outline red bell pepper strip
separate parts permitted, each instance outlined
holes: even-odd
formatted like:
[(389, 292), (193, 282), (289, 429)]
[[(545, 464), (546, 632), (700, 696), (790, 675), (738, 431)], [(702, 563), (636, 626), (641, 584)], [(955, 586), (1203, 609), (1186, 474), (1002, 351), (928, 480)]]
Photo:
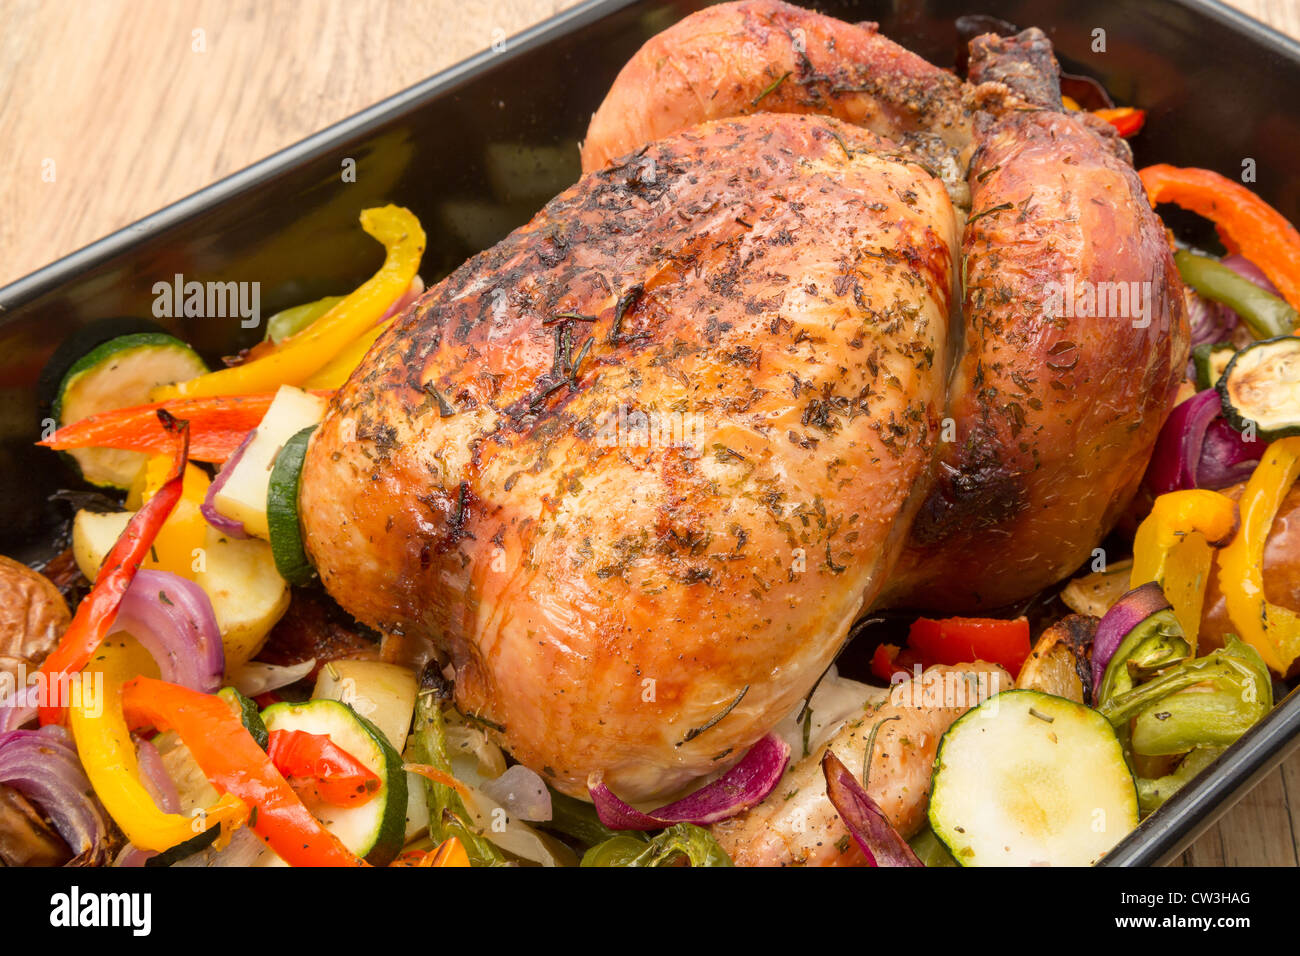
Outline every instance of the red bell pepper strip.
[[(274, 393), (180, 399), (104, 412), (67, 425), (37, 444), (58, 450), (92, 447), (111, 448), (156, 454), (171, 448), (166, 431), (159, 426), (157, 412), (161, 410), (190, 423), (190, 459), (221, 464), (232, 454), (250, 431), (259, 425), (274, 399)], [(325, 391), (314, 393), (328, 397), (334, 392)]]
[(267, 753), (275, 767), (291, 783), (300, 782), (311, 787), (324, 802), (340, 807), (359, 806), (369, 801), (383, 785), (378, 776), (356, 758), (333, 742), (328, 736), (293, 730), (270, 731)]
[(1030, 629), (1027, 619), (1022, 617), (1014, 620), (956, 617), (940, 620), (919, 618), (911, 626), (908, 642), (909, 648), (921, 655), (926, 665), (937, 664), (953, 665), (981, 660), (999, 664), (1012, 674), (1017, 674), (1030, 653)]
[(1144, 168), (1139, 173), (1153, 206), (1168, 201), (1214, 221), (1229, 250), (1239, 252), (1262, 270), (1292, 307), (1300, 309), (1300, 232), (1280, 213), (1241, 184), (1210, 170), (1158, 164)]
[(1144, 110), (1131, 107), (1100, 109), (1092, 111), (1094, 115), (1110, 123), (1116, 130), (1122, 138), (1129, 138), (1137, 134), (1144, 126), (1146, 115)]
[(64, 707), (53, 703), (55, 696), (52, 690), (64, 676), (81, 671), (110, 632), (124, 595), (150, 550), (158, 532), (181, 497), (188, 447), (188, 423), (177, 421), (165, 411), (157, 410), (155, 416), (174, 453), (172, 467), (158, 491), (132, 516), (123, 532), (107, 555), (91, 590), (80, 603), (72, 620), (55, 649), (47, 656), (40, 669), (47, 687), (46, 701), (39, 709), (40, 724), (44, 725), (62, 722)]
[(902, 648), (893, 644), (881, 644), (875, 649), (870, 664), (870, 669), (873, 675), (886, 682), (892, 683), (895, 675), (910, 678), (914, 676), (914, 666), (919, 665), (923, 668), (933, 662), (924, 660), (922, 656), (911, 648)]
[(218, 791), (236, 796), (252, 807), (248, 826), (282, 858), (292, 866), (366, 866), (314, 817), (223, 698), (140, 675), (122, 686), (122, 700), (125, 716), (133, 728), (152, 726), (160, 730), (174, 730), (191, 752), (202, 771)]

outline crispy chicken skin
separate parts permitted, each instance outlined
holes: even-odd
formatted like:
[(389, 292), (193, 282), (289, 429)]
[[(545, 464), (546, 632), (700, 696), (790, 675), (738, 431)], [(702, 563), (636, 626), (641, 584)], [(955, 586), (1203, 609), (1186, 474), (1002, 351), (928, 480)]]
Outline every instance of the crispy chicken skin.
[(591, 122), (582, 150), (583, 171), (592, 171), (648, 143), (706, 120), (763, 112), (822, 114), (838, 118), (901, 141), (912, 133), (935, 138), (949, 146), (964, 146), (970, 139), (969, 116), (961, 101), (961, 81), (878, 33), (874, 23), (851, 24), (776, 0), (748, 0), (711, 6), (688, 17), (649, 40), (623, 68)]
[[(976, 150), (969, 172), (973, 211), (963, 237), (966, 351), (949, 394), (955, 440), (942, 443), (936, 481), (912, 531), (908, 549), (889, 586), (886, 602), (949, 610), (968, 610), (1006, 605), (1061, 580), (1082, 564), (1118, 519), (1137, 489), (1184, 372), (1189, 343), (1182, 287), (1160, 222), (1151, 208), (1120, 139), (1061, 109), (1055, 64), (1041, 31), (1029, 30), (1014, 38), (979, 37), (972, 45), (971, 80), (990, 74), (1007, 77), (1027, 99), (1008, 101), (1000, 84), (981, 84), (975, 131)], [(1051, 66), (1050, 85), (1031, 71), (1042, 62), (1044, 46)]]
[[(964, 352), (950, 391), (951, 426), (941, 434), (941, 468), (881, 604), (966, 612), (1010, 604), (1062, 579), (1084, 561), (1118, 519), (1137, 487), (1161, 425), (1170, 410), (1189, 346), (1184, 301), (1162, 226), (1148, 204), (1125, 144), (1105, 122), (1061, 109), (1058, 69), (1049, 40), (1035, 28), (1011, 38), (979, 37), (971, 44), (970, 85), (920, 60), (874, 32), (874, 25), (851, 25), (774, 0), (747, 0), (706, 8), (651, 39), (623, 70), (591, 123), (583, 155), (585, 169), (706, 117), (761, 110), (828, 113), (890, 137), (945, 178), (955, 202), (971, 211), (963, 236)], [(1080, 297), (1101, 294), (1101, 311)], [(1127, 304), (1111, 307), (1122, 290)]]
[(947, 324), (955, 272), (956, 220), (943, 183), (870, 133), (823, 117), (764, 114), (697, 126), (587, 176), (497, 246), (475, 257), (420, 299), (381, 339), (332, 404), (305, 458), (301, 503), (306, 545), (327, 589), (350, 612), (381, 631), (432, 638), (455, 666), (457, 705), (496, 726), (510, 753), (568, 793), (584, 794), (587, 775), (598, 769), (627, 800), (657, 800), (732, 762), (794, 707), (833, 659), (853, 618), (878, 595), (928, 482), (948, 376)]
[(989, 697), (1012, 686), (1011, 675), (995, 664), (977, 662), (970, 664), (930, 667), (919, 677), (893, 686), (888, 700), (847, 721), (828, 742), (794, 764), (765, 801), (736, 817), (713, 825), (712, 830), (721, 845), (739, 866), (837, 865), (864, 865), (863, 855), (827, 797), (821, 759), (830, 748), (855, 776), (862, 777), (865, 757), (873, 729), (878, 727), (868, 776), (868, 793), (893, 825), (906, 838), (914, 834), (925, 824), (933, 764), (941, 737), (959, 716)]

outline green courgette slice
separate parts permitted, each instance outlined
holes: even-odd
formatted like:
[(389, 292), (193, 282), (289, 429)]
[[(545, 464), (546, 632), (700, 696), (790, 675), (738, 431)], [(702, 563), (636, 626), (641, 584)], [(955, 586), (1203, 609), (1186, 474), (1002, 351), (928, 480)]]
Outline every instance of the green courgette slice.
[(1256, 437), (1264, 441), (1300, 434), (1300, 338), (1291, 334), (1254, 343), (1233, 355), (1217, 385), (1225, 417), (1236, 430), (1249, 434), (1252, 427)]

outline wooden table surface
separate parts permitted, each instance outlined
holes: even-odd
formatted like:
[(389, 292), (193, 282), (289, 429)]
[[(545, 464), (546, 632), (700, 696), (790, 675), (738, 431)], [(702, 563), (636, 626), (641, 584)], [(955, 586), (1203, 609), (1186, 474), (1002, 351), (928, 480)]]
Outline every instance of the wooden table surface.
[[(573, 4), (572, 0), (0, 0), (0, 139), (7, 157), (0, 178), (0, 286), (155, 210)], [(1298, 865), (1294, 807), (1300, 811), (1300, 757), (1299, 753), (1247, 796), (1183, 855), (1188, 865)], [(1300, 38), (1300, 3), (1295, 0), (1228, 0), (1233, 6)]]

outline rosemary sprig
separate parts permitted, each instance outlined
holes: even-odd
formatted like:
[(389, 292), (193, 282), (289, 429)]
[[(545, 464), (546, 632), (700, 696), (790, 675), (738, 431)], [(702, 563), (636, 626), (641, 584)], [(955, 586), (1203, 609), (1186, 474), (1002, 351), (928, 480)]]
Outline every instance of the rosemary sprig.
[(689, 730), (678, 746), (694, 739), (714, 726), (727, 716), (741, 701), (750, 689), (750, 685), (746, 684), (731, 702), (721, 711), (699, 727)]

